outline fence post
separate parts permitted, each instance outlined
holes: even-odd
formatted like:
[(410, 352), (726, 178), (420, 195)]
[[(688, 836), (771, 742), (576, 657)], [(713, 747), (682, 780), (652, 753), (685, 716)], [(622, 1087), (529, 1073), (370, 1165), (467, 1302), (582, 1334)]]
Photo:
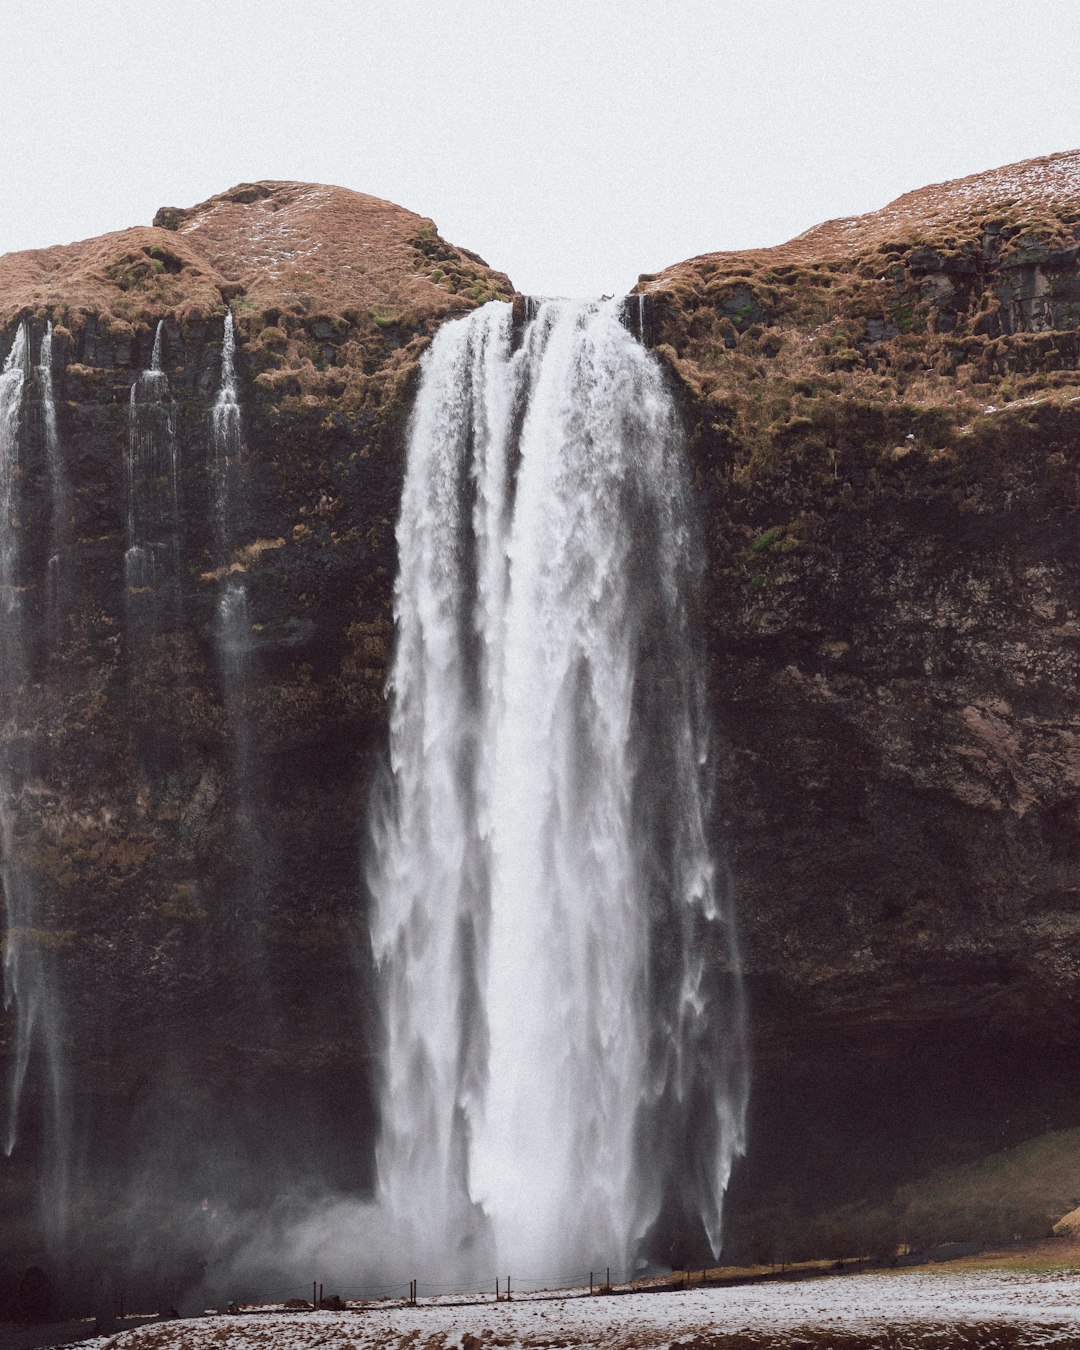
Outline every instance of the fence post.
[(594, 1294), (593, 1293), (593, 1273), (591, 1270), (589, 1276), (590, 1295)]
[(316, 1293), (317, 1289), (317, 1282), (313, 1281), (312, 1303), (312, 1307), (315, 1308), (317, 1307), (317, 1297)]
[(607, 1269), (607, 1289), (610, 1294), (611, 1288), (611, 1283), (610, 1266)]

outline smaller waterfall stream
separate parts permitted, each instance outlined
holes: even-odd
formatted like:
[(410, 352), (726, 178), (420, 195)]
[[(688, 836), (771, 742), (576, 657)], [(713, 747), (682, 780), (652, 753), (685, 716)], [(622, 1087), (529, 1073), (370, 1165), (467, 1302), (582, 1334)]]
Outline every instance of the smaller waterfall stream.
[(125, 587), (128, 600), (129, 628), (152, 628), (167, 612), (178, 609), (180, 593), (179, 457), (174, 406), (162, 362), (163, 322), (158, 322), (150, 367), (140, 373), (132, 384), (129, 399), (128, 438), (125, 470), (127, 498), (127, 546), (125, 554)]
[[(56, 1242), (66, 1223), (71, 1121), (66, 1106), (66, 1069), (63, 1054), (62, 1017), (49, 924), (33, 874), (22, 861), (19, 800), (23, 785), (38, 774), (31, 738), (19, 727), (20, 699), (28, 683), (26, 584), (20, 547), (20, 451), (25, 432), (23, 410), (32, 372), (27, 328), (20, 326), (0, 377), (0, 715), (5, 723), (0, 753), (0, 869), (6, 916), (4, 959), (5, 1006), (16, 1009), (14, 1068), (10, 1085), (4, 1152), (11, 1157), (19, 1142), (32, 1063), (37, 1063), (36, 1082), (41, 1105), (33, 1127), (41, 1132), (40, 1194), (46, 1236)], [(60, 550), (70, 541), (67, 494), (60, 456), (52, 378), (52, 324), (44, 335), (36, 369), (53, 506), (53, 533)], [(48, 583), (55, 575), (50, 556)]]
[(212, 460), (211, 465), (216, 554), (224, 577), (218, 607), (218, 645), (225, 683), (233, 692), (244, 681), (251, 628), (250, 611), (246, 586), (240, 575), (231, 570), (231, 554), (237, 543), (243, 445), (242, 416), (237, 387), (235, 364), (235, 334), (232, 313), (225, 316), (219, 389), (211, 413)]
[(22, 596), (18, 581), (17, 475), (23, 390), (29, 367), (28, 341), (25, 327), (20, 325), (0, 376), (0, 693), (7, 730), (0, 765), (0, 860), (6, 912), (6, 938), (4, 954), (5, 1006), (16, 1005), (16, 1044), (4, 1149), (10, 1157), (18, 1138), (20, 1104), (29, 1061), (37, 1010), (33, 994), (29, 944), (22, 938), (32, 911), (16, 856), (11, 740), (15, 697), (26, 676), (22, 623)]
[(231, 570), (231, 554), (238, 541), (238, 516), (240, 501), (240, 471), (243, 453), (243, 422), (236, 382), (236, 336), (231, 313), (227, 313), (221, 348), (221, 379), (211, 413), (211, 471), (217, 564), (223, 573), (223, 583), (217, 607), (217, 644), (223, 679), (229, 693), (237, 694), (246, 677), (248, 656), (251, 640), (251, 610), (242, 576)]
[(72, 524), (71, 517), (71, 490), (60, 447), (53, 383), (53, 324), (49, 321), (42, 341), (36, 374), (41, 395), (51, 507), (49, 549), (47, 568), (47, 614), (50, 637), (55, 650), (60, 642), (60, 628), (68, 598), (67, 592), (71, 579)]
[(219, 387), (211, 413), (212, 443), (213, 457), (211, 467), (214, 483), (214, 510), (219, 552), (223, 553), (229, 546), (235, 534), (235, 517), (238, 504), (238, 477), (242, 447), (242, 419), (235, 368), (235, 331), (232, 312), (226, 312), (223, 331)]
[(215, 621), (215, 644), (222, 693), (230, 723), (234, 791), (235, 855), (240, 877), (234, 896), (237, 912), (252, 912), (259, 904), (257, 897), (270, 864), (258, 827), (250, 709), (248, 705), (252, 674), (252, 617), (248, 588), (233, 554), (240, 543), (244, 452), (243, 421), (235, 365), (235, 332), (232, 312), (225, 313), (219, 387), (210, 416), (211, 442), (210, 465), (215, 554), (220, 579)]

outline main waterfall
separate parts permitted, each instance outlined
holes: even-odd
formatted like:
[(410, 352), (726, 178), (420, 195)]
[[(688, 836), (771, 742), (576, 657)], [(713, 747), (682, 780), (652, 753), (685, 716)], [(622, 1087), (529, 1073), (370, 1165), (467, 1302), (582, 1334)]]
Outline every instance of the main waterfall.
[(722, 1203), (733, 1159), (743, 1147), (746, 1089), (742, 993), (725, 877), (710, 848), (708, 728), (689, 614), (696, 571), (679, 421), (659, 363), (628, 331), (620, 302), (537, 304), (517, 331), (510, 306), (496, 302), (441, 328), (427, 356), (411, 427), (400, 523), (389, 786), (373, 816), (373, 944), (382, 982), (385, 1058), (378, 1166), (380, 1198), (400, 1251), (462, 1274), (500, 1268), (545, 1281), (610, 1266), (622, 1276), (639, 1260), (669, 1256), (675, 1242), (720, 1247)]

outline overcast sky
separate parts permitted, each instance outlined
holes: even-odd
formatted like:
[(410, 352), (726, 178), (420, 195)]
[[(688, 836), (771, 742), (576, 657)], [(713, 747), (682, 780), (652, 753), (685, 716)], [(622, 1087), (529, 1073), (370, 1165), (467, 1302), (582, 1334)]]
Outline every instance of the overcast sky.
[(627, 290), (639, 275), (700, 252), (781, 242), (824, 218), (873, 210), (907, 189), (1080, 144), (1080, 0), (429, 0), (0, 0), (0, 252), (64, 242), (150, 220), (160, 204), (188, 206), (240, 181), (271, 177), (329, 182), (385, 197), (435, 219), (444, 237), (478, 252), (531, 293), (581, 295)]

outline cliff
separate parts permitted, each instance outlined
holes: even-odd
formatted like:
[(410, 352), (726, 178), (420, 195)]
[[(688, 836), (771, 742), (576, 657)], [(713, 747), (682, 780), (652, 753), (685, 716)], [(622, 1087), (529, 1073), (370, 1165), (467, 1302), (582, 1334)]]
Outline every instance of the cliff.
[[(59, 508), (41, 385), (28, 386), (14, 518), (28, 663), (3, 724), (19, 872), (33, 885), (39, 922), (5, 937), (67, 994), (58, 1024), (67, 1076), (50, 1086), (39, 1045), (31, 1064), (21, 1143), (1, 1170), (7, 1262), (28, 1265), (44, 1239), (30, 1205), (58, 1100), (78, 1184), (75, 1234), (66, 1238), (77, 1274), (125, 1261), (164, 1288), (188, 1281), (243, 1207), (283, 1191), (371, 1185), (375, 1023), (363, 908), (365, 803), (385, 745), (385, 695), (404, 428), (418, 358), (440, 321), (513, 290), (505, 277), (440, 238), (430, 220), (340, 188), (259, 182), (99, 240), (0, 258), (0, 356), (25, 323), (35, 361), (51, 320), (56, 425), (70, 507)], [(1080, 152), (912, 193), (872, 216), (826, 224), (777, 249), (696, 258), (641, 281), (646, 334), (681, 389), (708, 580), (701, 603), (721, 768), (717, 836), (728, 852), (738, 901), (754, 1043), (752, 1147), (732, 1194), (732, 1247), (776, 1244), (826, 1207), (879, 1199), (932, 1164), (960, 1164), (1044, 1131), (1077, 1125), (1080, 886), (1080, 472)], [(158, 321), (178, 475), (176, 584), (141, 598), (126, 572), (134, 381), (149, 367)], [(215, 535), (215, 465), (207, 445), (227, 304), (234, 315), (244, 432), (242, 509), (228, 550)], [(240, 656), (224, 652), (217, 626), (223, 582), (242, 578), (254, 620)], [(231, 1212), (189, 1184), (208, 1157)], [(16, 1054), (11, 1010), (0, 1023), (4, 1073)], [(61, 600), (50, 586), (50, 556), (61, 557)], [(241, 692), (227, 665), (244, 661)]]
[(854, 1199), (941, 1160), (958, 1161), (1076, 1120), (1080, 911), (1080, 516), (1080, 153), (1073, 152), (914, 192), (869, 217), (829, 222), (776, 249), (695, 258), (639, 283), (650, 307), (652, 338), (682, 385), (706, 536), (713, 706), (727, 753), (727, 831), (739, 896), (756, 1047), (756, 1107), (746, 1188), (770, 1197), (771, 1217), (754, 1220), (759, 1236), (783, 1209), (792, 1232), (829, 1190)]
[[(4, 933), (33, 1028), (17, 1146), (2, 1170), (5, 1215), (0, 1266), (44, 1259), (37, 1190), (73, 1206), (73, 1231), (51, 1234), (86, 1294), (92, 1271), (137, 1269), (166, 1291), (186, 1283), (246, 1205), (316, 1185), (363, 1192), (371, 1182), (374, 1009), (362, 897), (367, 794), (384, 744), (396, 521), (403, 468), (403, 429), (418, 359), (439, 322), (511, 290), (505, 277), (440, 239), (431, 220), (344, 189), (285, 183), (245, 184), (190, 210), (162, 209), (155, 226), (0, 259), (0, 360), (24, 329), (29, 352), (8, 536), (26, 670), (4, 666), (4, 745), (15, 879), (32, 917)], [(236, 465), (235, 518), (222, 530), (221, 460), (209, 416), (221, 381), (225, 306), (233, 312), (244, 441)], [(221, 606), (226, 582), (243, 582), (252, 620), (239, 647), (221, 639)], [(51, 320), (57, 472), (38, 363)], [(9, 1084), (20, 1052), (15, 1006), (0, 1019), (0, 1058)], [(129, 572), (134, 529), (159, 574), (148, 581)], [(163, 388), (141, 386), (159, 329)]]

